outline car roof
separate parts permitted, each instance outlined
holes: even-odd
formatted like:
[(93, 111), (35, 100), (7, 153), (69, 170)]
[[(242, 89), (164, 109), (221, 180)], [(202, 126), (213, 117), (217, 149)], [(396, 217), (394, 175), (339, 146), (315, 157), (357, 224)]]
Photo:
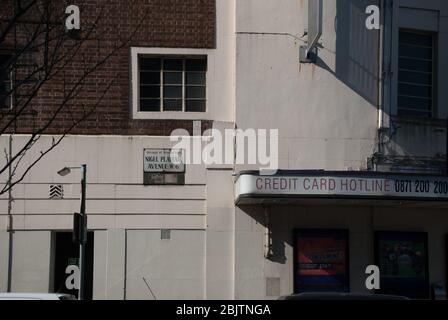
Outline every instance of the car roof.
[(67, 294), (55, 293), (0, 293), (0, 300), (60, 300), (61, 297), (69, 297), (71, 296)]
[(308, 293), (294, 294), (286, 296), (281, 297), (280, 300), (409, 300), (407, 297), (391, 295), (377, 294), (368, 294), (346, 293), (321, 293), (315, 292), (317, 293)]

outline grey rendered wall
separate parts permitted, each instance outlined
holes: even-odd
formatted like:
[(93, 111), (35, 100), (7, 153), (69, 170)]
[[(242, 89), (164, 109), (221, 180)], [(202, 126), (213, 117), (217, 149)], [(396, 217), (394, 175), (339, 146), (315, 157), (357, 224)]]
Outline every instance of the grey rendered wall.
[(125, 229), (111, 229), (106, 231), (101, 230), (95, 231), (94, 250), (94, 257), (93, 300), (124, 300), (125, 292)]
[(52, 272), (51, 259), (51, 231), (15, 231), (13, 238), (12, 285), (12, 292), (33, 292), (48, 293), (50, 290), (51, 280), (50, 276)]
[(206, 242), (206, 299), (234, 299), (234, 209), (233, 200), (233, 182), (232, 171), (226, 170), (207, 170), (207, 219)]
[(171, 240), (161, 240), (161, 230), (127, 230), (127, 259), (126, 257), (127, 267), (126, 283), (127, 291), (126, 299), (132, 300), (195, 299), (204, 299), (205, 287), (205, 232), (201, 230), (171, 230)]

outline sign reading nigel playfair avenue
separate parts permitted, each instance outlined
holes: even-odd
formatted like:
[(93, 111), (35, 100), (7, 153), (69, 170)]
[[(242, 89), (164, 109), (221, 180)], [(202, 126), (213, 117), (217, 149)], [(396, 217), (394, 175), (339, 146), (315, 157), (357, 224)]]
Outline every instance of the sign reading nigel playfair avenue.
[(236, 198), (243, 196), (287, 196), (298, 196), (311, 197), (309, 196), (360, 197), (366, 198), (373, 197), (396, 198), (439, 199), (448, 200), (448, 178), (444, 177), (403, 175), (370, 175), (347, 173), (333, 174), (318, 173), (314, 174), (301, 174), (265, 176), (246, 174), (240, 175), (236, 184)]
[(185, 165), (184, 152), (180, 149), (176, 150), (166, 149), (144, 149), (144, 172), (151, 173), (178, 173), (185, 172)]

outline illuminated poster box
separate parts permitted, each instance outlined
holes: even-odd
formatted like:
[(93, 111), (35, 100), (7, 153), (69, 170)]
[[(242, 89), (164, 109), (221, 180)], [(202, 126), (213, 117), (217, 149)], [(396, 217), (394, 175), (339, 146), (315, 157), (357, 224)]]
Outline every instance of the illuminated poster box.
[(310, 292), (349, 292), (349, 277), (348, 230), (343, 230), (298, 229), (295, 233), (295, 293)]
[(428, 254), (427, 233), (421, 232), (375, 232), (375, 255), (376, 263), (379, 267), (381, 271), (381, 288), (377, 293), (400, 295), (415, 299), (429, 299)]

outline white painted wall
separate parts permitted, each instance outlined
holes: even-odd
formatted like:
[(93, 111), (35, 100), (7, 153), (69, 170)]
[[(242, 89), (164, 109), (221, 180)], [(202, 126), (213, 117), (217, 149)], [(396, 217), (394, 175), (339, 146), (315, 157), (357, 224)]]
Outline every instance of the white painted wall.
[[(236, 110), (236, 123), (239, 128), (264, 128), (279, 129), (280, 138), (279, 149), (280, 169), (325, 169), (329, 170), (366, 169), (368, 158), (377, 151), (377, 137), (378, 109), (380, 105), (380, 32), (365, 29), (366, 7), (379, 1), (342, 0), (324, 1), (323, 33), (319, 43), (318, 58), (316, 64), (300, 64), (298, 57), (299, 48), (308, 39), (304, 34), (307, 24), (307, 1), (284, 0), (281, 5), (271, 0), (241, 0), (237, 2), (236, 19)], [(447, 83), (448, 61), (444, 57), (448, 55), (447, 14), (448, 6), (444, 0), (417, 1), (413, 0), (394, 1), (394, 23), (391, 27), (394, 43), (398, 43), (398, 29), (402, 27), (438, 31), (438, 78), (436, 118), (446, 119), (448, 98), (443, 86)], [(400, 122), (394, 124), (386, 123), (386, 127), (392, 126), (386, 149), (388, 155), (419, 157), (437, 157), (445, 152), (445, 122), (426, 121)], [(392, 64), (392, 93), (386, 81), (385, 100), (385, 118), (396, 115), (397, 45), (392, 47), (392, 60), (386, 56), (385, 65)], [(427, 21), (428, 12), (437, 17), (436, 21)], [(239, 169), (255, 168), (259, 166), (240, 166)], [(390, 44), (385, 42), (385, 52), (389, 52)], [(414, 15), (409, 15), (409, 8), (413, 8)]]
[[(146, 137), (109, 137), (67, 136), (62, 143), (32, 170), (22, 183), (16, 186), (12, 193), (14, 200), (12, 208), (15, 229), (72, 229), (72, 213), (79, 210), (79, 171), (73, 171), (70, 175), (63, 177), (57, 175), (57, 171), (66, 166), (77, 166), (83, 163), (87, 164), (87, 212), (89, 216), (89, 229), (122, 228), (160, 228), (205, 229), (205, 167), (200, 165), (186, 166), (186, 186), (143, 186), (143, 148), (152, 148), (169, 147), (173, 145), (168, 138)], [(33, 159), (51, 141), (51, 137), (44, 136), (24, 158), (24, 165)], [(55, 183), (64, 185), (64, 200), (49, 200), (49, 185)], [(1, 228), (6, 229), (6, 219), (8, 203), (6, 194), (0, 197)], [(25, 140), (25, 136), (14, 136), (15, 146)], [(8, 139), (2, 138), (2, 145)]]
[(305, 43), (304, 32), (307, 21), (307, 1), (282, 0), (282, 5), (270, 0), (237, 1), (237, 22), (236, 101), (237, 109), (236, 122), (239, 128), (256, 128), (279, 129), (279, 138), (280, 169), (328, 169), (337, 170), (365, 168), (367, 157), (371, 155), (376, 147), (375, 139), (376, 133), (378, 81), (378, 32), (367, 31), (364, 25), (363, 5), (371, 1), (324, 1), (324, 24), (317, 64), (299, 64), (299, 47)]

